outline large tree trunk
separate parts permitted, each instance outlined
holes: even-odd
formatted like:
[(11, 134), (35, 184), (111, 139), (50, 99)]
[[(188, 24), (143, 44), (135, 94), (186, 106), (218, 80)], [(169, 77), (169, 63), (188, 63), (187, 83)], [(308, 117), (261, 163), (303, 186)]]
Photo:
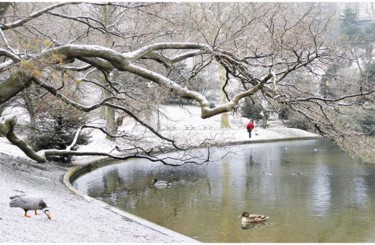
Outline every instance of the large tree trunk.
[[(115, 135), (117, 134), (117, 130), (115, 114), (115, 109), (110, 107), (106, 106), (104, 111), (105, 115), (104, 119), (106, 120), (106, 131), (111, 135)], [(102, 20), (106, 26), (110, 24), (112, 20), (112, 18), (111, 13), (114, 7), (110, 6), (103, 6), (101, 11), (102, 17), (101, 15)], [(105, 32), (104, 36), (103, 45), (109, 48), (113, 41), (110, 34)], [(104, 94), (106, 97), (110, 97), (112, 95), (106, 90), (104, 90)], [(108, 77), (111, 81), (113, 78), (113, 72), (109, 72)], [(108, 135), (105, 137), (110, 140), (114, 140), (114, 138)], [(104, 78), (103, 81), (103, 85), (107, 84), (107, 83)]]
[(6, 102), (14, 97), (20, 92), (31, 85), (32, 78), (26, 76), (23, 72), (19, 71), (9, 76), (11, 77), (1, 83), (0, 84), (0, 104), (2, 104)]
[[(224, 67), (220, 64), (219, 65), (219, 72), (220, 86), (222, 90), (224, 86), (226, 79), (226, 71)], [(230, 126), (229, 117), (227, 112), (225, 112), (221, 114), (221, 128), (230, 128)], [(221, 104), (224, 104), (228, 102), (224, 92), (225, 91), (221, 90)]]
[[(115, 114), (115, 109), (107, 106), (105, 106), (104, 109), (104, 118), (103, 118), (106, 122), (106, 131), (111, 135), (115, 135), (117, 134), (117, 130)], [(104, 89), (103, 92), (105, 96), (107, 98), (111, 96), (111, 95), (108, 91)], [(106, 138), (112, 140), (114, 140), (114, 138), (108, 135), (107, 134)], [(103, 85), (104, 84), (107, 82), (103, 81)]]

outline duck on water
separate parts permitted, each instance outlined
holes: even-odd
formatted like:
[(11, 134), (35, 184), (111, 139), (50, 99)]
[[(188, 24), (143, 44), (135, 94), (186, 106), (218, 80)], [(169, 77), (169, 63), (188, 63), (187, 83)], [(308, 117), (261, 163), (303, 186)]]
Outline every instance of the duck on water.
[(268, 220), (270, 218), (264, 215), (252, 214), (247, 213), (249, 212), (243, 212), (241, 216), (241, 223), (243, 226), (247, 226), (252, 224), (261, 223), (262, 223)]
[(157, 187), (167, 187), (171, 185), (171, 182), (162, 180), (158, 180), (155, 178), (154, 177), (153, 182), (154, 186)]

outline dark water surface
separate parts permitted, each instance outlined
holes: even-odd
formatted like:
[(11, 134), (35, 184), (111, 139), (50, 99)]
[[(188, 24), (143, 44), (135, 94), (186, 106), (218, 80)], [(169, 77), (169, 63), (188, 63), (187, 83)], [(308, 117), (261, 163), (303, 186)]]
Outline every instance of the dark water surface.
[[(307, 140), (301, 141), (266, 143), (235, 146), (230, 148), (234, 153), (219, 161), (205, 165), (186, 165), (177, 168), (144, 161), (129, 161), (97, 169), (81, 177), (74, 182), (75, 188), (93, 197), (126, 211), (183, 234), (204, 242), (375, 242), (375, 166), (362, 164), (360, 160), (351, 158), (328, 141), (322, 140)], [(270, 221), (264, 225), (260, 225), (250, 229), (241, 229), (239, 215), (244, 211), (263, 214), (270, 216)], [(172, 182), (172, 187), (157, 189), (151, 184), (154, 177)]]

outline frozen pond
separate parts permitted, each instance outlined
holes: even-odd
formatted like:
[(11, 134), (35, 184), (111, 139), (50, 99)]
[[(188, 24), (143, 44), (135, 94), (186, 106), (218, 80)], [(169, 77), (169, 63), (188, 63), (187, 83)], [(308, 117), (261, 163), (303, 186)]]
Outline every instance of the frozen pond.
[[(227, 155), (223, 160), (203, 165), (185, 165), (181, 167), (173, 167), (145, 161), (129, 161), (104, 167), (83, 175), (74, 182), (75, 188), (88, 195), (165, 227), (204, 242), (375, 242), (375, 166), (362, 164), (360, 160), (351, 158), (328, 141), (322, 140), (306, 140), (298, 141), (237, 145), (230, 148), (237, 153)], [(239, 215), (244, 211), (263, 214), (270, 216), (269, 222), (249, 229), (241, 229)], [(155, 178), (172, 181), (172, 187), (155, 189), (151, 181)]]

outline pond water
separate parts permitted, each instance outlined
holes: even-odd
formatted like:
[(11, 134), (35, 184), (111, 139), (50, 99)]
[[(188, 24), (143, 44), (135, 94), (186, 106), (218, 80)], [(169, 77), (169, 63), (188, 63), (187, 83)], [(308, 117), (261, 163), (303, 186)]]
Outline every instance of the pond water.
[[(114, 206), (165, 227), (204, 242), (375, 242), (375, 166), (363, 164), (359, 159), (353, 159), (327, 140), (306, 140), (298, 141), (237, 145), (230, 148), (232, 153), (219, 161), (203, 165), (186, 164), (181, 167), (174, 167), (138, 160), (107, 166), (93, 171), (78, 178), (73, 184), (80, 191)], [(269, 222), (247, 229), (241, 229), (239, 215), (244, 211), (270, 216)], [(155, 188), (151, 182), (154, 177), (172, 182), (171, 188)]]

